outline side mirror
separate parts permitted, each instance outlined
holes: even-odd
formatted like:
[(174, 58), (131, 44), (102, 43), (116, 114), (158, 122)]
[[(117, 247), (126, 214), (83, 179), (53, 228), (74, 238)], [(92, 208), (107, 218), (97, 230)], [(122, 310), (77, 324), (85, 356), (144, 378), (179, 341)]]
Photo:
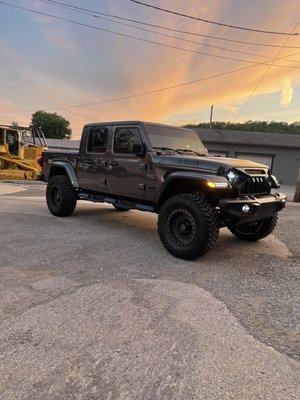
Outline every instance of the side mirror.
[(134, 144), (133, 147), (133, 151), (136, 156), (142, 158), (145, 156), (146, 152), (146, 147), (144, 143), (140, 143), (142, 144)]

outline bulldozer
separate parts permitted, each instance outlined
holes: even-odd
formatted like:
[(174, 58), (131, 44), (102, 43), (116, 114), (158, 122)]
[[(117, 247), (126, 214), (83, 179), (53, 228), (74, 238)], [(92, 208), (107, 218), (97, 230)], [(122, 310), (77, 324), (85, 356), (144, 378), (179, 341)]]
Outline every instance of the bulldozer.
[(23, 180), (37, 180), (41, 178), (41, 167), (39, 163), (42, 153), (47, 147), (46, 139), (42, 131), (36, 130), (32, 130), (26, 127), (12, 127), (4, 125), (0, 125), (0, 179)]

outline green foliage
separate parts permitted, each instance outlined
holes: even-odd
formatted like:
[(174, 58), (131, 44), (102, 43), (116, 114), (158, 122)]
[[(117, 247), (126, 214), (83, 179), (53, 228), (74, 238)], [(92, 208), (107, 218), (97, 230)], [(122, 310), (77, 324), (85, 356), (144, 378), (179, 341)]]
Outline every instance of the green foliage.
[[(300, 121), (296, 121), (289, 124), (285, 122), (265, 121), (254, 121), (250, 120), (243, 123), (234, 123), (230, 122), (216, 121), (212, 123), (212, 129), (227, 130), (254, 131), (259, 132), (281, 133), (284, 134), (286, 133), (291, 134), (300, 134)], [(194, 128), (205, 128), (209, 129), (209, 122), (201, 122), (198, 124), (192, 125), (188, 125), (185, 127)]]
[(12, 127), (10, 128), (17, 128), (19, 126), (17, 122), (13, 121), (10, 126)]
[(31, 128), (40, 130), (44, 132), (46, 138), (70, 139), (72, 132), (70, 128), (70, 122), (65, 119), (65, 118), (61, 116), (56, 113), (48, 113), (44, 111), (36, 111), (32, 116), (31, 124)]

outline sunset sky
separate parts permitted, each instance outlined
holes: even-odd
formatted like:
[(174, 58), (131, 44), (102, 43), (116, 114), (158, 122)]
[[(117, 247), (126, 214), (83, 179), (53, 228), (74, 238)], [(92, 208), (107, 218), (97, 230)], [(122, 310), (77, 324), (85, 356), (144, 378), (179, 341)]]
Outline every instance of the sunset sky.
[[(267, 69), (268, 65), (254, 66), (246, 61), (271, 63), (281, 48), (242, 44), (173, 32), (125, 21), (122, 22), (178, 37), (174, 38), (162, 36), (97, 18), (36, 0), (5, 0), (9, 3), (121, 33), (170, 45), (207, 53), (205, 55), (157, 45), (119, 36), (14, 8), (0, 4), (0, 123), (7, 124), (16, 121), (21, 125), (29, 124), (32, 112), (41, 109), (61, 114), (70, 121), (74, 138), (79, 138), (83, 124), (95, 121), (140, 119), (180, 125), (208, 120), (210, 104), (215, 106), (214, 119), (233, 121)], [(229, 24), (272, 31), (291, 32), (300, 17), (300, 0), (145, 0), (145, 2), (183, 13)], [(300, 35), (290, 37), (285, 45), (296, 48), (283, 48), (274, 64), (270, 70), (237, 120), (272, 120), (292, 122), (300, 119)], [(152, 9), (124, 0), (59, 0), (65, 3), (179, 30), (260, 44), (283, 45), (288, 36), (258, 33), (223, 27), (193, 20)], [(249, 66), (245, 70), (185, 86), (124, 100), (71, 108), (63, 107), (104, 101), (177, 85)], [(241, 61), (218, 58), (211, 55), (241, 59)], [(221, 47), (225, 50), (208, 47), (203, 44)], [(197, 42), (193, 43), (182, 41), (179, 37)], [(300, 33), (300, 21), (295, 31)], [(251, 55), (229, 51), (252, 53)]]

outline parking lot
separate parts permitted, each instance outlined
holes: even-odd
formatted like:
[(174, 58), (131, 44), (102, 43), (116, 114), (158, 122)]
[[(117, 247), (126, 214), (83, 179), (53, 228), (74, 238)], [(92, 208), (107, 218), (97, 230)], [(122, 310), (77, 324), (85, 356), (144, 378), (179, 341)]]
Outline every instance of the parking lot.
[(299, 314), (300, 208), (300, 204), (288, 203), (287, 209), (282, 212), (274, 235), (256, 243), (246, 243), (236, 239), (226, 229), (222, 229), (216, 249), (203, 258), (192, 262), (173, 258), (162, 246), (156, 231), (157, 217), (152, 214), (133, 211), (117, 213), (112, 206), (80, 202), (73, 216), (66, 218), (54, 218), (48, 211), (44, 199), (45, 186), (41, 184), (8, 184), (0, 183), (1, 240), (0, 319), (0, 399), (84, 399), (118, 400), (269, 399), (291, 399), (299, 397), (299, 342), (297, 338), (297, 321)]

